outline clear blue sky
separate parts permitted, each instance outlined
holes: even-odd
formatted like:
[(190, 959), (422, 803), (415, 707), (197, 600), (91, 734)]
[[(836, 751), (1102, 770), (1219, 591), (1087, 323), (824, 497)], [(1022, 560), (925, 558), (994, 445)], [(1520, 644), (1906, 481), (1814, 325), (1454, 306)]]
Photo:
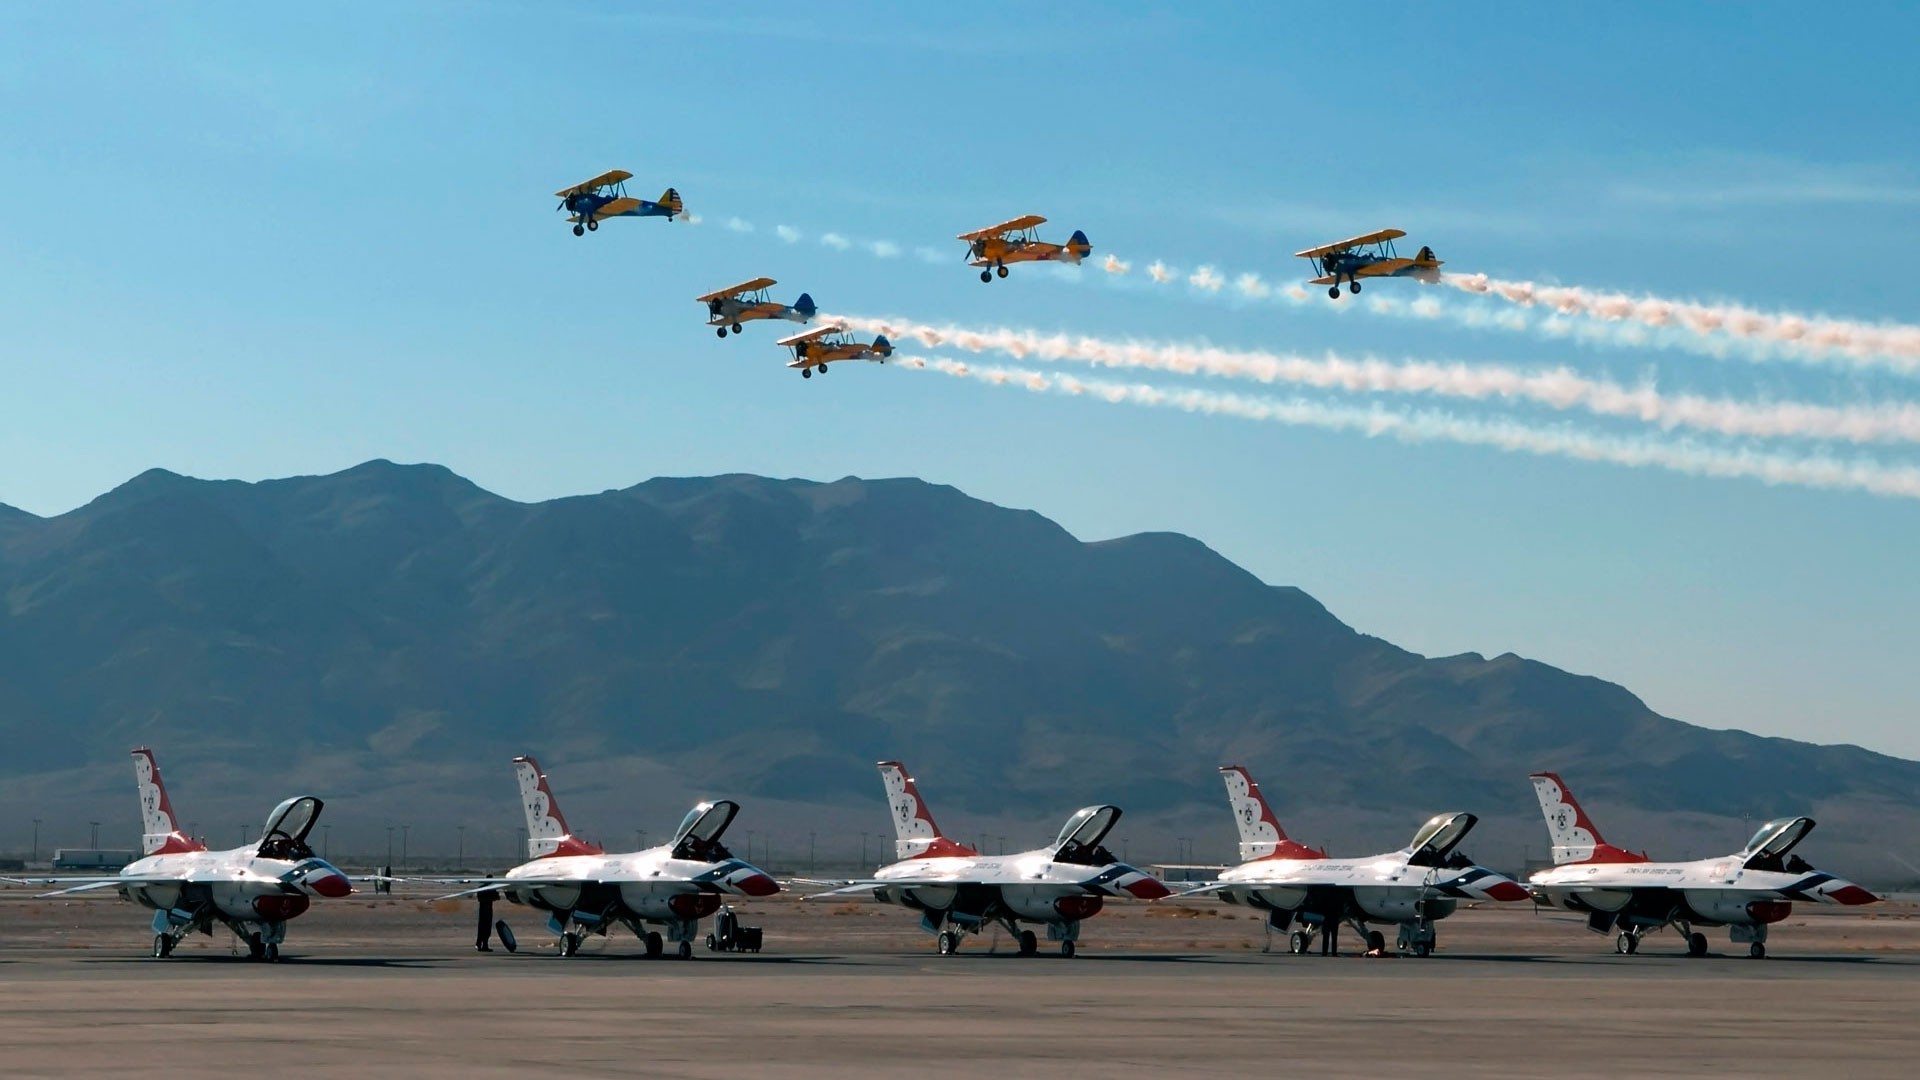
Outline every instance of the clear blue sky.
[[(1873, 320), (1920, 320), (1912, 258), (1920, 248), (1920, 82), (1911, 54), (1920, 19), (1911, 5), (1177, 5), (1125, 8), (988, 4), (760, 7), (408, 3), (276, 10), (205, 4), (0, 8), (0, 501), (42, 514), (65, 512), (148, 467), (243, 479), (332, 471), (372, 457), (441, 462), (500, 493), (526, 501), (627, 485), (654, 475), (744, 471), (806, 477), (917, 475), (1051, 516), (1088, 540), (1155, 528), (1191, 533), (1271, 582), (1301, 585), (1356, 627), (1429, 654), (1515, 651), (1623, 683), (1680, 719), (1920, 755), (1918, 502), (1338, 434), (1049, 397), (866, 365), (805, 382), (784, 369), (766, 326), (717, 343), (692, 296), (761, 273), (831, 309), (1271, 349), (1548, 365), (1713, 394), (1848, 403), (1920, 399), (1920, 381), (1590, 345), (1144, 287), (1137, 268), (1154, 259), (1297, 280), (1296, 248), (1391, 224), (1438, 248), (1450, 269)], [(953, 233), (1032, 210), (1137, 264), (1129, 281), (1029, 271), (985, 288), (961, 264)], [(702, 222), (615, 221), (584, 241), (569, 235), (548, 193), (614, 165), (633, 170), (638, 195), (675, 184)], [(1639, 428), (1535, 410), (1453, 407), (1623, 434)], [(820, 245), (826, 231), (903, 247), (893, 259)], [(1920, 455), (1894, 446), (1866, 452), (1897, 465)]]

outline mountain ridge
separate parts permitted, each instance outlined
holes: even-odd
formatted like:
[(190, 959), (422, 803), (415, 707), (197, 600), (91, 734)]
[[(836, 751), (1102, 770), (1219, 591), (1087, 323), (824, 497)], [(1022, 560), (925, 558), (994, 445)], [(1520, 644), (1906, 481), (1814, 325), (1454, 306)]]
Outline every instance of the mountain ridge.
[[(24, 751), (0, 762), (0, 776), (23, 781), (102, 765), (143, 742), (204, 769), (265, 756), (282, 776), (325, 765), (345, 795), (392, 801), (395, 775), (423, 808), (467, 805), (504, 757), (536, 748), (550, 761), (645, 760), (686, 783), (838, 813), (873, 804), (872, 760), (897, 757), (939, 778), (942, 803), (970, 816), (1040, 815), (1110, 798), (1162, 833), (1224, 830), (1215, 765), (1250, 764), (1283, 814), (1381, 824), (1467, 803), (1514, 846), (1539, 829), (1525, 771), (1558, 768), (1590, 802), (1726, 821), (1831, 806), (1866, 818), (1920, 790), (1920, 765), (1869, 751), (1704, 729), (1657, 715), (1626, 688), (1509, 653), (1426, 658), (1351, 628), (1299, 587), (1267, 584), (1192, 537), (1158, 531), (1083, 543), (1050, 519), (915, 479), (778, 480), (744, 474), (661, 478), (599, 493), (522, 504), (487, 491), (445, 467), (374, 460), (337, 473), (245, 483), (149, 470), (68, 514), (0, 520), (0, 737)], [(265, 779), (223, 784), (225, 798), (268, 797)]]

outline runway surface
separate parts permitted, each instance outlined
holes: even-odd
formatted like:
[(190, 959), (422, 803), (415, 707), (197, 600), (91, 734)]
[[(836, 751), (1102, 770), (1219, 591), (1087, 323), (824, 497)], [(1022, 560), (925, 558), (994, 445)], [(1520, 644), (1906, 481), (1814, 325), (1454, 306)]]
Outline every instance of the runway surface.
[(1514, 909), (1465, 912), (1441, 925), (1441, 954), (1427, 960), (1262, 954), (1259, 922), (1219, 905), (1113, 908), (1088, 923), (1078, 958), (1011, 956), (1005, 939), (973, 938), (958, 957), (938, 957), (907, 912), (872, 904), (805, 904), (784, 897), (745, 908), (743, 918), (768, 928), (765, 954), (645, 960), (630, 935), (591, 941), (579, 957), (559, 959), (530, 911), (501, 905), (522, 939), (520, 954), (473, 952), (471, 906), (358, 896), (314, 911), (291, 925), (287, 962), (269, 966), (236, 958), (225, 939), (192, 938), (168, 961), (146, 959), (146, 912), (106, 897), (54, 902), (0, 895), (0, 1074), (15, 1076), (250, 1070), (308, 1075), (517, 1076), (555, 1072), (586, 1076), (797, 1077), (931, 1073), (1017, 1077), (1150, 1069), (1337, 1075), (1522, 1071), (1538, 1076), (1753, 1075), (1911, 1076), (1920, 1057), (1920, 921), (1908, 906), (1860, 914), (1799, 913), (1776, 930), (1769, 960), (1751, 961), (1714, 931), (1715, 957), (1689, 961), (1669, 933), (1627, 958), (1572, 919)]

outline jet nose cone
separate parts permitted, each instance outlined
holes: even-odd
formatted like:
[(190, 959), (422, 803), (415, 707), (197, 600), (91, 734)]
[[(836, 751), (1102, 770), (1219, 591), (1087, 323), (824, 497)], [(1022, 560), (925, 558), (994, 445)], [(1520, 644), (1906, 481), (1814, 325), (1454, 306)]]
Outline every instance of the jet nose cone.
[(303, 880), (303, 885), (308, 891), (325, 898), (336, 899), (348, 896), (352, 891), (351, 882), (346, 876), (334, 868), (328, 866), (311, 871)]
[(1827, 895), (1835, 902), (1844, 905), (1853, 906), (1869, 904), (1878, 902), (1879, 898), (1868, 890), (1855, 884), (1848, 883), (1836, 889), (1829, 890)]
[(1532, 894), (1523, 886), (1510, 880), (1504, 880), (1484, 890), (1492, 899), (1502, 902), (1517, 902), (1529, 899)]
[(779, 886), (770, 876), (757, 871), (741, 877), (736, 877), (729, 883), (739, 892), (750, 897), (761, 897), (775, 895), (779, 890)]

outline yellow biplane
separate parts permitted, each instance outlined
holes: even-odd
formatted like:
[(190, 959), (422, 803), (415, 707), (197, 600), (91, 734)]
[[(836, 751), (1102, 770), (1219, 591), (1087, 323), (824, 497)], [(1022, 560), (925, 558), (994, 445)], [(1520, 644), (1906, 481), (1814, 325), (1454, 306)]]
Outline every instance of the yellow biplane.
[(597, 231), (599, 221), (607, 218), (627, 216), (640, 217), (666, 217), (670, 223), (684, 209), (681, 198), (674, 188), (668, 187), (656, 202), (627, 196), (623, 183), (633, 176), (628, 171), (615, 169), (557, 192), (556, 196), (561, 200), (556, 209), (569, 211), (574, 235), (581, 236), (587, 231)]
[(1003, 278), (1008, 275), (1007, 264), (1020, 262), (1061, 261), (1077, 264), (1092, 252), (1091, 246), (1084, 232), (1076, 230), (1065, 245), (1039, 241), (1034, 230), (1048, 219), (1038, 215), (1027, 215), (986, 228), (960, 234), (956, 238), (968, 244), (966, 257), (968, 265), (982, 268), (980, 276), (983, 283), (990, 283), (995, 274)]
[(777, 283), (774, 279), (762, 277), (698, 297), (696, 301), (707, 305), (709, 316), (708, 325), (717, 328), (717, 335), (725, 339), (730, 329), (736, 335), (741, 332), (740, 323), (764, 319), (784, 319), (801, 323), (809, 322), (818, 309), (809, 295), (803, 292), (792, 305), (784, 305), (770, 299), (766, 290)]
[(786, 366), (799, 369), (804, 377), (811, 378), (816, 369), (824, 375), (829, 363), (850, 360), (867, 360), (882, 363), (893, 353), (893, 348), (885, 335), (877, 336), (870, 345), (849, 337), (845, 326), (829, 325), (783, 339), (777, 343), (790, 349), (793, 358)]
[(1429, 282), (1438, 280), (1438, 269), (1442, 264), (1430, 247), (1423, 247), (1414, 258), (1398, 257), (1392, 241), (1407, 235), (1399, 229), (1387, 229), (1296, 253), (1297, 257), (1309, 259), (1317, 275), (1309, 284), (1329, 286), (1329, 296), (1336, 299), (1340, 296), (1339, 284), (1344, 278), (1355, 295), (1361, 291), (1360, 277), (1410, 277)]

